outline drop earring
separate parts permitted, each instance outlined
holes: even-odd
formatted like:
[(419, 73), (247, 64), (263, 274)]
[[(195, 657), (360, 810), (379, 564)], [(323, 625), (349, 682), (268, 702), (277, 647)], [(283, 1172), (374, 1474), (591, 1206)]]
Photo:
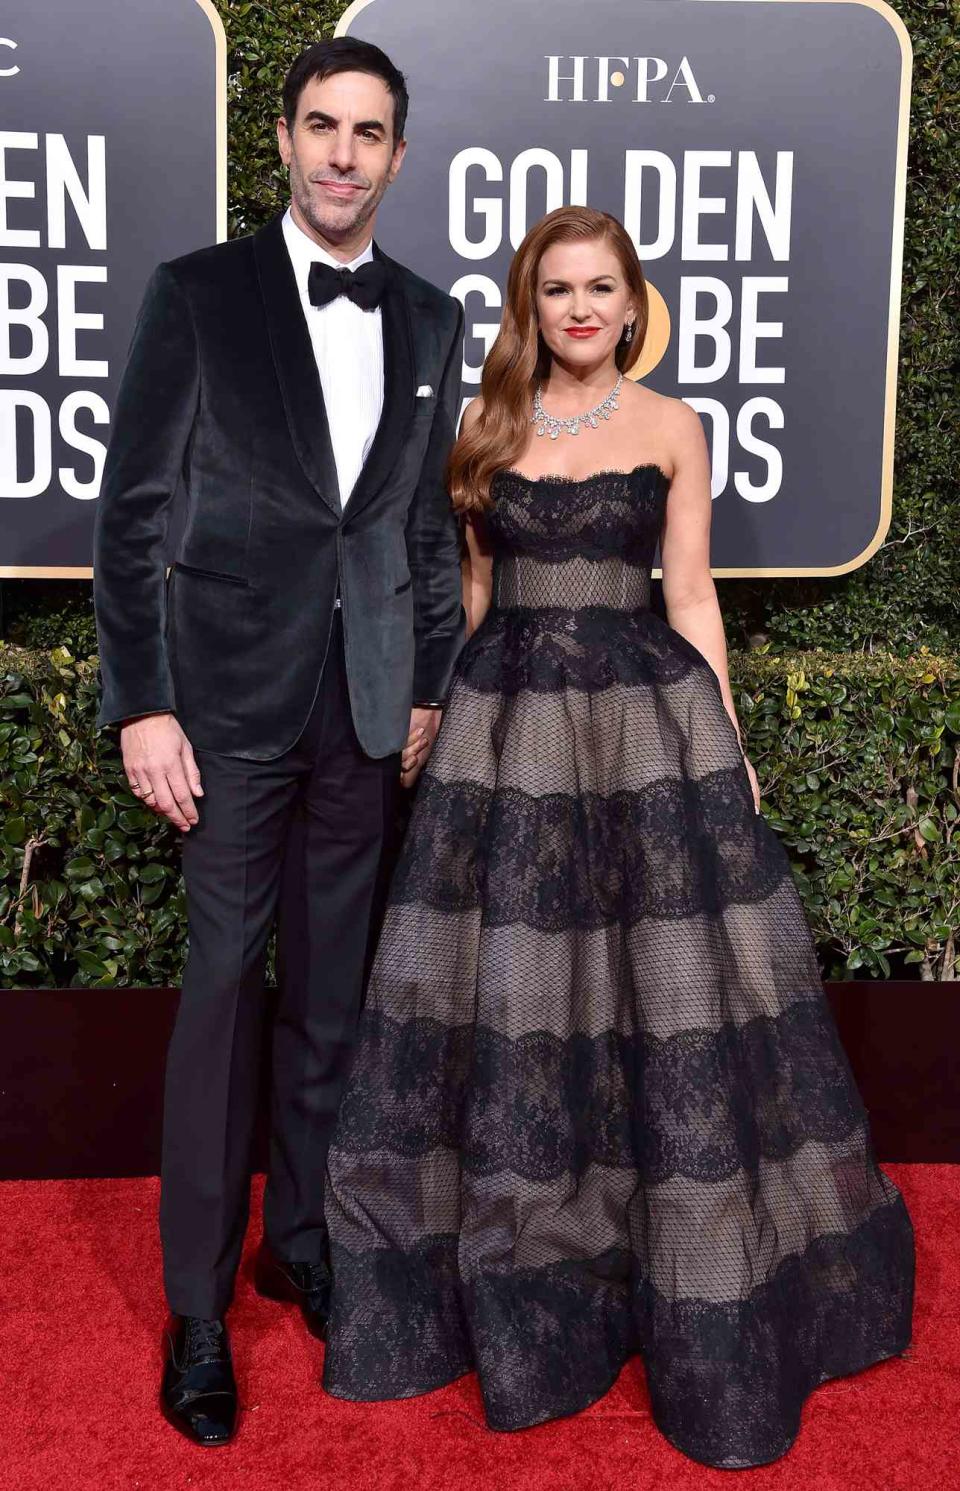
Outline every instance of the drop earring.
[(635, 323), (631, 323), (626, 325), (625, 324), (623, 339), (626, 344), (630, 344), (632, 341), (634, 333), (634, 327)]

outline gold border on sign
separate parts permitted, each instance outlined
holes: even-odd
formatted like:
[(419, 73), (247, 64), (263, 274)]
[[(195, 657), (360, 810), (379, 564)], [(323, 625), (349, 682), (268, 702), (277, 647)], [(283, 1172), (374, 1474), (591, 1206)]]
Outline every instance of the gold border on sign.
[(209, 21), (214, 36), (216, 80), (216, 115), (215, 119), (216, 139), (216, 169), (217, 243), (227, 239), (227, 94), (226, 85), (227, 63), (227, 47), (224, 27), (213, 0), (195, 0)]
[(364, 10), (374, 0), (353, 0), (341, 16), (334, 31), (334, 38), (345, 35), (349, 29), (350, 24), (360, 12)]
[[(209, 21), (214, 36), (216, 85), (215, 99), (216, 205), (217, 242), (223, 242), (227, 236), (227, 104), (226, 81), (226, 37), (222, 21), (212, 0), (194, 0)], [(0, 566), (0, 578), (57, 578), (62, 579), (93, 578), (93, 566)]]
[[(897, 380), (909, 120), (910, 88), (912, 77), (912, 44), (903, 20), (885, 0), (738, 0), (742, 4), (804, 3), (847, 4), (875, 11), (887, 21), (898, 39), (901, 55), (901, 68), (894, 187), (886, 366), (881, 468), (880, 511), (878, 525), (872, 539), (858, 555), (844, 564), (825, 568), (712, 568), (712, 575), (721, 578), (832, 576), (847, 573), (861, 566), (879, 549), (890, 526), (892, 507)], [(345, 35), (353, 21), (374, 0), (353, 0), (338, 22), (334, 35)], [(662, 572), (656, 568), (653, 575), (660, 576)]]

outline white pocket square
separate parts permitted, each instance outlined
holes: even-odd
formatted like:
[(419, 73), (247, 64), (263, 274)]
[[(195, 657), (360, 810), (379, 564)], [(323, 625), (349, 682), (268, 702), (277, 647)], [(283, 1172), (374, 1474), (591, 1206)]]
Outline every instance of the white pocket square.
[(429, 384), (425, 384), (418, 387), (416, 391), (416, 397), (433, 397), (433, 389)]

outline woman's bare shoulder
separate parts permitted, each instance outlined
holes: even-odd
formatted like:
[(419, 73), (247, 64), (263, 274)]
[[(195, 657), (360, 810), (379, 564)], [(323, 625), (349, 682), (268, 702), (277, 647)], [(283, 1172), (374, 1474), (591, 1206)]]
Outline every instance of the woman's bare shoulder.
[(481, 396), (477, 396), (464, 408), (461, 421), (461, 430), (466, 431), (472, 428), (477, 422), (483, 411), (483, 400)]
[(631, 411), (633, 425), (637, 432), (641, 432), (642, 455), (655, 457), (668, 476), (672, 476), (682, 463), (684, 453), (689, 451), (697, 439), (703, 439), (699, 416), (679, 398), (663, 394), (632, 381), (626, 381), (620, 398), (624, 408)]
[(709, 464), (706, 435), (699, 413), (680, 398), (671, 397), (664, 399), (668, 407), (665, 412), (663, 427), (665, 443), (670, 453), (675, 471), (692, 468), (698, 472), (705, 462)]
[(620, 397), (630, 399), (635, 411), (642, 414), (652, 429), (667, 429), (681, 427), (692, 418), (698, 419), (694, 411), (679, 398), (663, 394), (636, 382), (625, 380)]

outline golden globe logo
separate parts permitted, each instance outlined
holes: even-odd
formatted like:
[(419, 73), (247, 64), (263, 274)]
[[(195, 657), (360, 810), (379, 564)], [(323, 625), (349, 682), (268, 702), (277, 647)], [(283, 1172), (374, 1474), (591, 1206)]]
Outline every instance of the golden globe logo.
[(687, 57), (683, 55), (678, 64), (668, 64), (665, 59), (651, 56), (596, 56), (545, 56), (548, 70), (546, 102), (613, 102), (612, 90), (627, 90), (622, 96), (631, 98), (634, 103), (670, 102), (714, 103), (715, 95), (702, 93)]

